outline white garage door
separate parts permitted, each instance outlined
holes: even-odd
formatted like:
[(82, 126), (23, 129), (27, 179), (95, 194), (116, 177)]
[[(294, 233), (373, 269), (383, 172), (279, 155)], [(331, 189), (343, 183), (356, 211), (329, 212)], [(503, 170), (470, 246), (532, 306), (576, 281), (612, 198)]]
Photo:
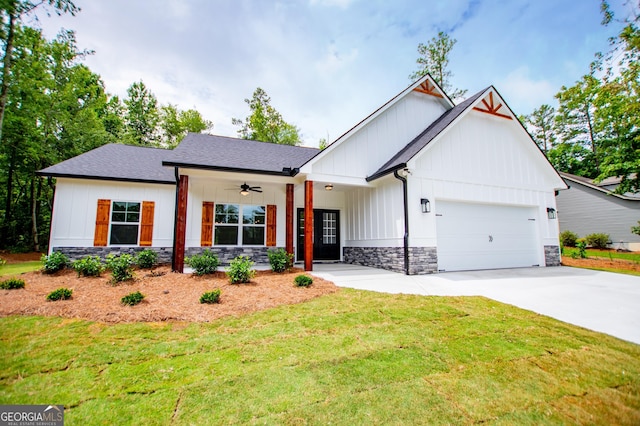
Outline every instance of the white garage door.
[(538, 251), (536, 212), (534, 208), (438, 201), (436, 210), (437, 222), (437, 240), (438, 270), (453, 271), (487, 269), (521, 267), (528, 267), (540, 264)]

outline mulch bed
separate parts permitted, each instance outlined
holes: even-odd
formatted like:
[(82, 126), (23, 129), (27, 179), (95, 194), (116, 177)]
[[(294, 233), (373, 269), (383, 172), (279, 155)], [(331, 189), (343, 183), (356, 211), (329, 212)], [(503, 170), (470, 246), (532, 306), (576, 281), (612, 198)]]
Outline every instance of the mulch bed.
[[(201, 277), (171, 272), (169, 266), (162, 266), (152, 270), (137, 270), (135, 280), (115, 285), (110, 284), (110, 274), (104, 273), (102, 277), (88, 278), (79, 278), (73, 270), (67, 270), (51, 275), (34, 272), (19, 275), (27, 283), (23, 290), (0, 290), (0, 316), (19, 315), (38, 315), (77, 318), (108, 323), (173, 321), (207, 322), (226, 316), (237, 316), (286, 304), (294, 304), (339, 291), (333, 283), (314, 276), (311, 287), (294, 287), (294, 277), (305, 272), (298, 269), (280, 275), (269, 271), (259, 271), (251, 283), (231, 285), (223, 272)], [(72, 300), (48, 302), (45, 297), (52, 291), (61, 287), (73, 289)], [(203, 293), (218, 288), (222, 290), (219, 304), (199, 304), (199, 298)], [(120, 301), (121, 297), (139, 290), (145, 297), (141, 304), (134, 306), (123, 306)]]
[(640, 264), (631, 260), (602, 258), (598, 257), (591, 257), (584, 259), (577, 258), (575, 259), (569, 256), (562, 256), (561, 264), (565, 266), (570, 266), (586, 268), (611, 268), (620, 270), (624, 270), (640, 272)]

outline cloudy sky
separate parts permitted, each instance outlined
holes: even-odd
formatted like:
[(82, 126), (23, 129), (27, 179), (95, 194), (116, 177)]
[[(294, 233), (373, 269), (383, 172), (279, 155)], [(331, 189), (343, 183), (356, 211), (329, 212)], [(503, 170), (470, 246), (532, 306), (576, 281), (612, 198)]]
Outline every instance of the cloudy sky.
[[(52, 38), (61, 27), (75, 30), (79, 47), (96, 51), (84, 62), (95, 72), (101, 75), (108, 92), (122, 96), (133, 82), (142, 80), (163, 104), (172, 103), (183, 109), (195, 108), (215, 124), (212, 133), (236, 137), (236, 127), (231, 124), (232, 117), (243, 118), (250, 112), (243, 100), (251, 96), (256, 87), (262, 87), (272, 99), (272, 104), (287, 121), (300, 127), (305, 145), (317, 146), (319, 138), (335, 139), (408, 85), (408, 76), (416, 69), (417, 45), (428, 41), (440, 31), (448, 31), (457, 42), (450, 56), (453, 86), (468, 90), (468, 97), (493, 83), (516, 114), (527, 114), (543, 103), (554, 104), (554, 94), (564, 85), (571, 85), (586, 72), (595, 52), (607, 50), (608, 39), (617, 29), (600, 26), (599, 0), (208, 0), (73, 0), (82, 10), (76, 17), (40, 16), (40, 23), (47, 37)], [(621, 18), (625, 14), (624, 0), (610, 0), (611, 5)]]

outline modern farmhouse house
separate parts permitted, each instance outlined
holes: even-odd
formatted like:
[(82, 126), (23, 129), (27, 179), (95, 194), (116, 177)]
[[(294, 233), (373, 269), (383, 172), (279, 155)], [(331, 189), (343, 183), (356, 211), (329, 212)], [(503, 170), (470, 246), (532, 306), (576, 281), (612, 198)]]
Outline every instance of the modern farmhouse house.
[(189, 134), (174, 151), (121, 145), (107, 145), (43, 170), (39, 174), (58, 178), (51, 226), (50, 251), (62, 251), (74, 257), (90, 254), (102, 255), (153, 248), (178, 271), (183, 271), (184, 257), (211, 248), (224, 262), (243, 253), (258, 262), (267, 262), (267, 250), (282, 246), (312, 271), (314, 261), (343, 261), (413, 274), (461, 270), (559, 265), (558, 225), (554, 194), (567, 187), (493, 86), (489, 87), (456, 106), (428, 75), (409, 86), (322, 151), (204, 134)]

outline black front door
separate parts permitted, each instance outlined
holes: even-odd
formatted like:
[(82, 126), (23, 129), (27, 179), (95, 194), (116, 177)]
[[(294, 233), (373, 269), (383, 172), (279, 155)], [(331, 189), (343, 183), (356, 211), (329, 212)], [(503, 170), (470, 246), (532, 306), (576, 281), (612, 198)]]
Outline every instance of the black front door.
[[(339, 210), (314, 209), (313, 260), (340, 260)], [(304, 209), (300, 208), (297, 215), (298, 221), (297, 260), (304, 260)]]

